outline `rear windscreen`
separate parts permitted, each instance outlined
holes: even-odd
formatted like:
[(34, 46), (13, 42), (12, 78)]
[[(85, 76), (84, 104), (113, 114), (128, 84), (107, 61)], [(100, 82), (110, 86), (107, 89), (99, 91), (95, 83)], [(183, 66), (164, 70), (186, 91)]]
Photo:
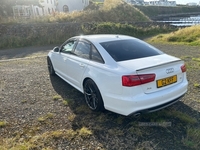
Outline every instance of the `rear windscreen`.
[(131, 39), (129, 40), (122, 40), (106, 42), (100, 43), (103, 48), (108, 52), (115, 61), (122, 61), (141, 58), (147, 57), (159, 55), (164, 53), (160, 51), (154, 47), (140, 40), (136, 39)]

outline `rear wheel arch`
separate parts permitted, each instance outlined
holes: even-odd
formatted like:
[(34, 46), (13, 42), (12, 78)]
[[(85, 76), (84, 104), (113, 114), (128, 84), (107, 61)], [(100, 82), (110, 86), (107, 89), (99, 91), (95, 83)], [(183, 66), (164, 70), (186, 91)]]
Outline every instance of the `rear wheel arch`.
[[(101, 93), (97, 85), (91, 78), (88, 77), (84, 79), (83, 84), (83, 90), (86, 103), (91, 110), (96, 111), (101, 111), (105, 110), (104, 105), (104, 104)], [(92, 90), (90, 90), (90, 85), (91, 87)], [(95, 102), (96, 106), (93, 105)]]
[(91, 78), (87, 77), (83, 80), (82, 85), (83, 88), (85, 83), (87, 80), (93, 80)]

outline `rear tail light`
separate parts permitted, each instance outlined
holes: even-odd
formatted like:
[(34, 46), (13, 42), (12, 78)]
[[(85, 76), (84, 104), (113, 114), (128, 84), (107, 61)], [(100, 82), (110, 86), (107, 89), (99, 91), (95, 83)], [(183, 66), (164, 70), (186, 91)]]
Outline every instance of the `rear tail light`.
[(185, 64), (181, 66), (182, 73), (186, 72), (186, 65)]
[(140, 85), (154, 81), (156, 76), (155, 74), (143, 74), (139, 75), (126, 75), (122, 76), (122, 85), (125, 86), (130, 87)]

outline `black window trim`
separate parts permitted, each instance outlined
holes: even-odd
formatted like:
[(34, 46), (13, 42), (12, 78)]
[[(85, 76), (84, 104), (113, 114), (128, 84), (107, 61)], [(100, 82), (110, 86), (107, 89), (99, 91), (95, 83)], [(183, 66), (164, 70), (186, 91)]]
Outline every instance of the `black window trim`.
[[(81, 38), (71, 38), (67, 40), (58, 48), (60, 49), (59, 52), (65, 54), (73, 55), (83, 59), (87, 59), (85, 58), (83, 58), (78, 56), (74, 53), (79, 41), (82, 41), (87, 43), (91, 45), (90, 50), (89, 57), (90, 58), (86, 60), (88, 60), (99, 63), (104, 64), (105, 64), (105, 62), (103, 58), (94, 44), (92, 44), (89, 40)], [(62, 47), (68, 42), (73, 40), (77, 42), (76, 43), (73, 48), (71, 52), (72, 53), (68, 53), (62, 52)], [(92, 57), (92, 45), (94, 47), (101, 58), (102, 61), (101, 62), (93, 60)]]
[(91, 48), (89, 54), (89, 59), (81, 57), (75, 54), (75, 51), (77, 46), (80, 41), (82, 41), (90, 45), (92, 44), (90, 43), (89, 42), (78, 39), (77, 38), (77, 42), (73, 50), (72, 49), (72, 54), (80, 58), (88, 60), (91, 60)]
[[(91, 44), (90, 48), (89, 59), (86, 60), (88, 60), (99, 63), (104, 64), (105, 64), (105, 62), (98, 50), (95, 46), (95, 45), (90, 42), (89, 40), (81, 38), (77, 39), (77, 42), (73, 50), (72, 51), (73, 54), (80, 58), (85, 59), (87, 58), (83, 58), (78, 56), (74, 53), (79, 41), (82, 41), (88, 43), (90, 46)], [(101, 58), (102, 62), (96, 61), (92, 59), (92, 45), (94, 47)]]
[[(75, 48), (76, 48), (78, 41), (79, 40), (75, 38), (71, 38), (67, 40), (59, 47), (60, 51), (58, 52), (65, 54), (73, 54)], [(74, 46), (71, 52), (72, 53), (68, 53), (62, 52), (62, 47), (68, 43), (69, 41), (73, 41), (71, 40), (76, 41), (77, 41)]]

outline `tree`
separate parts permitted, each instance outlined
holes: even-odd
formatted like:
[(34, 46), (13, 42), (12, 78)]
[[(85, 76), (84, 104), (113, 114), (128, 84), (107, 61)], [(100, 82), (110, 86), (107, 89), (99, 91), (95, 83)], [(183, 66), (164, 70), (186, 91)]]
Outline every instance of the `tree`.
[(1, 0), (0, 9), (0, 14), (1, 16), (5, 16), (9, 15), (12, 11), (12, 9), (11, 4), (14, 3), (15, 0)]

